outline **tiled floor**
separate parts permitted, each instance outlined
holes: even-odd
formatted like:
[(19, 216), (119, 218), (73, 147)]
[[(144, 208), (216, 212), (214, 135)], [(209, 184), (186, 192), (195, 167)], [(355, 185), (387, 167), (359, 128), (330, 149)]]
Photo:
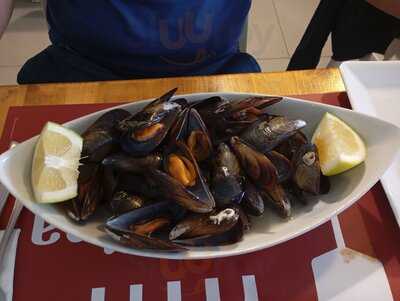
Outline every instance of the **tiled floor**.
[[(285, 70), (288, 64), (290, 56), (295, 49), (319, 1), (320, 0), (254, 0), (249, 20), (248, 45), (248, 51), (256, 57), (264, 71), (278, 71)], [(29, 0), (17, 0), (16, 7), (9, 26), (7, 30), (0, 41), (0, 84), (14, 84), (16, 80), (16, 75), (21, 65), (29, 58), (44, 48), (49, 44), (46, 23), (40, 5), (34, 4)], [(322, 68), (327, 65), (331, 51), (329, 42), (324, 49), (320, 64)]]

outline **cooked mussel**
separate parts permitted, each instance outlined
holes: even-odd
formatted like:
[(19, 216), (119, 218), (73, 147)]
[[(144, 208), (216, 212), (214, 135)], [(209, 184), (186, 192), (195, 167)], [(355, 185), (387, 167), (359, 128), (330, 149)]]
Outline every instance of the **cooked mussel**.
[(244, 131), (242, 133), (240, 136), (241, 139), (259, 151), (263, 153), (268, 152), (272, 150), (279, 144), (293, 135), (300, 129), (306, 126), (306, 122), (302, 120), (290, 120), (285, 117), (276, 117), (269, 120), (269, 119), (262, 118), (254, 123)]
[(87, 161), (94, 162), (98, 162), (100, 161), (115, 149), (117, 148), (118, 142), (119, 134), (115, 127), (116, 124), (131, 115), (129, 112), (122, 109), (115, 109), (105, 113), (99, 118), (82, 134), (83, 140), (83, 144), (82, 157)]
[(64, 204), (69, 216), (79, 222), (87, 220), (100, 205), (109, 209), (109, 217), (103, 228), (117, 241), (136, 248), (175, 251), (185, 250), (183, 246), (215, 246), (235, 243), (241, 240), (244, 233), (251, 225), (249, 216), (261, 216), (269, 205), (285, 219), (291, 215), (292, 207), (300, 203), (306, 204), (309, 194), (328, 193), (330, 185), (328, 178), (322, 175), (316, 146), (310, 143), (302, 130), (307, 123), (300, 119), (291, 120), (284, 116), (276, 115), (269, 107), (283, 98), (267, 96), (243, 98), (232, 102), (220, 97), (213, 97), (190, 104), (185, 98), (173, 99), (175, 88), (134, 114), (119, 109), (110, 111), (103, 115), (83, 134), (85, 141), (80, 167), (78, 197)]
[(82, 165), (79, 167), (80, 173), (78, 180), (78, 196), (71, 200), (65, 203), (65, 208), (69, 217), (78, 222), (83, 222), (87, 220), (95, 211), (98, 205), (103, 199), (102, 176), (102, 169), (96, 164), (90, 163), (88, 164)]
[(294, 170), (293, 175), (293, 180), (299, 189), (310, 193), (316, 195), (320, 193), (320, 185), (321, 171), (317, 149), (315, 145), (311, 144), (306, 144), (301, 147), (294, 156), (292, 161)]
[(203, 213), (206, 212), (210, 212), (215, 206), (215, 201), (208, 187), (205, 182), (195, 159), (185, 144), (178, 141), (176, 149), (172, 153), (168, 153), (164, 161), (164, 168), (165, 172), (158, 170), (150, 170), (147, 175), (150, 178), (158, 184), (158, 189), (166, 199), (174, 201), (191, 211)]
[(250, 97), (235, 101), (228, 101), (218, 97), (213, 97), (196, 104), (195, 107), (198, 111), (211, 132), (216, 142), (225, 141), (230, 136), (239, 134), (250, 125), (256, 121), (261, 116), (266, 114), (264, 109), (282, 100), (281, 97), (262, 96), (260, 97)]
[(264, 212), (264, 202), (261, 195), (256, 187), (249, 181), (247, 181), (245, 187), (243, 198), (241, 203), (240, 204), (244, 211), (249, 214), (255, 216), (261, 216)]
[(197, 161), (199, 163), (209, 158), (211, 154), (212, 150), (212, 145), (207, 128), (206, 127), (198, 112), (193, 108), (188, 112), (187, 133), (185, 141), (188, 147)]
[(278, 176), (276, 168), (270, 160), (263, 154), (257, 151), (243, 142), (237, 137), (231, 137), (231, 145), (243, 169), (252, 181), (258, 188), (264, 200), (272, 204), (278, 211), (282, 217), (287, 217), (291, 215), (291, 207), (290, 202), (284, 190), (280, 184), (278, 184)]
[(169, 140), (169, 148), (174, 148), (176, 144), (176, 141), (181, 141), (185, 143), (195, 158), (198, 163), (200, 163), (210, 157), (212, 150), (212, 145), (210, 137), (207, 129), (202, 119), (197, 111), (193, 108), (186, 108), (179, 116), (177, 121), (171, 129)]
[(230, 204), (232, 202), (240, 202), (243, 195), (243, 180), (239, 162), (234, 154), (226, 143), (220, 143), (217, 148), (214, 158), (212, 177), (212, 191), (217, 205), (222, 206)]
[(169, 235), (170, 239), (179, 244), (193, 246), (209, 246), (235, 243), (241, 239), (243, 234), (243, 225), (240, 221), (238, 208), (234, 207), (229, 207), (224, 209), (216, 210), (212, 212), (204, 214), (191, 214), (173, 228)]
[(155, 203), (149, 205), (120, 215), (107, 220), (105, 224), (105, 229), (113, 238), (122, 243), (141, 249), (155, 249), (169, 251), (180, 251), (184, 250), (182, 247), (166, 239), (154, 235), (168, 226), (170, 222), (170, 202), (164, 201)]
[(170, 99), (178, 89), (174, 89), (150, 103), (142, 110), (130, 117), (119, 122), (118, 128), (121, 133), (120, 143), (124, 151), (135, 156), (144, 156), (148, 154), (158, 147), (165, 137), (168, 131), (175, 121), (179, 113), (182, 109), (182, 105)]

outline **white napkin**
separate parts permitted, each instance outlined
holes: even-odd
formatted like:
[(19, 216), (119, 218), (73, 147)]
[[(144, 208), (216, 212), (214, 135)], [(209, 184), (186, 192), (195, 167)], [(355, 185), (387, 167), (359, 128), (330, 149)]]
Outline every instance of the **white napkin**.
[[(10, 238), (5, 255), (5, 258), (0, 258), (0, 286), (2, 290), (6, 293), (6, 301), (12, 301), (13, 297), (13, 286), (15, 263), (16, 253), (18, 240), (21, 230), (16, 228), (11, 235)], [(0, 231), (0, 239), (2, 238), (4, 231)]]

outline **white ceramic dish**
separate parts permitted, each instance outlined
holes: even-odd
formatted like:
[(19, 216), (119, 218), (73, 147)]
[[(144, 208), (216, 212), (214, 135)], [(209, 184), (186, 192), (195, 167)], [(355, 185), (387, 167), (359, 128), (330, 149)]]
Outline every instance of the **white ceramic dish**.
[[(396, 61), (385, 61), (383, 62), (347, 62), (341, 65), (340, 69), (344, 80), (351, 104), (355, 111), (378, 117), (384, 120), (392, 123), (400, 127), (400, 62)], [(393, 211), (399, 225), (400, 225), (400, 153), (396, 158), (393, 163), (381, 179), (382, 184), (389, 200)], [(396, 149), (400, 149), (400, 144), (398, 144)]]
[[(170, 253), (139, 250), (120, 245), (105, 234), (101, 229), (100, 225), (103, 220), (98, 216), (83, 226), (75, 224), (61, 211), (55, 205), (44, 205), (33, 202), (30, 183), (31, 158), (36, 137), (21, 143), (11, 151), (6, 152), (0, 156), (0, 180), (14, 196), (20, 200), (27, 208), (58, 228), (97, 246), (110, 248), (123, 253), (152, 257), (176, 259), (192, 259), (211, 258), (237, 255), (267, 248), (295, 237), (312, 229), (325, 222), (354, 203), (375, 184), (390, 164), (395, 155), (396, 149), (400, 142), (400, 129), (389, 123), (349, 110), (337, 107), (300, 100), (286, 98), (282, 102), (271, 107), (271, 112), (280, 113), (292, 118), (301, 118), (307, 121), (308, 125), (305, 132), (309, 137), (324, 113), (328, 111), (340, 117), (360, 133), (366, 143), (368, 150), (368, 156), (366, 162), (350, 171), (331, 179), (332, 188), (329, 194), (314, 198), (309, 206), (295, 208), (293, 217), (285, 222), (267, 210), (263, 217), (252, 219), (253, 229), (246, 234), (241, 242), (229, 246), (205, 248), (193, 248), (183, 253)], [(68, 127), (80, 132), (87, 128), (98, 117), (106, 111), (100, 111), (64, 124)], [(239, 99), (251, 95), (232, 93), (220, 93), (219, 95), (231, 100)], [(147, 101), (136, 103), (120, 106), (133, 112), (143, 107)], [(190, 101), (201, 100), (212, 94), (194, 94), (182, 96)]]

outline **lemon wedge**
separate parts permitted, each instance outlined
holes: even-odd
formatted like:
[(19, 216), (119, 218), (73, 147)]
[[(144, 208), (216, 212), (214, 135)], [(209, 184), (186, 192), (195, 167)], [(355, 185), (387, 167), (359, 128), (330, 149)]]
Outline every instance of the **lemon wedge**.
[(322, 173), (327, 176), (332, 176), (348, 170), (358, 165), (364, 161), (366, 157), (366, 148), (364, 143), (360, 136), (349, 126), (343, 121), (337, 117), (329, 113), (325, 113), (313, 135), (312, 142), (317, 146)]
[(42, 203), (53, 203), (60, 202), (76, 197), (78, 192), (78, 173), (79, 162), (82, 150), (83, 140), (77, 133), (58, 124), (52, 122), (48, 122), (43, 129), (37, 142), (34, 153), (31, 174), (31, 181), (36, 201)]

